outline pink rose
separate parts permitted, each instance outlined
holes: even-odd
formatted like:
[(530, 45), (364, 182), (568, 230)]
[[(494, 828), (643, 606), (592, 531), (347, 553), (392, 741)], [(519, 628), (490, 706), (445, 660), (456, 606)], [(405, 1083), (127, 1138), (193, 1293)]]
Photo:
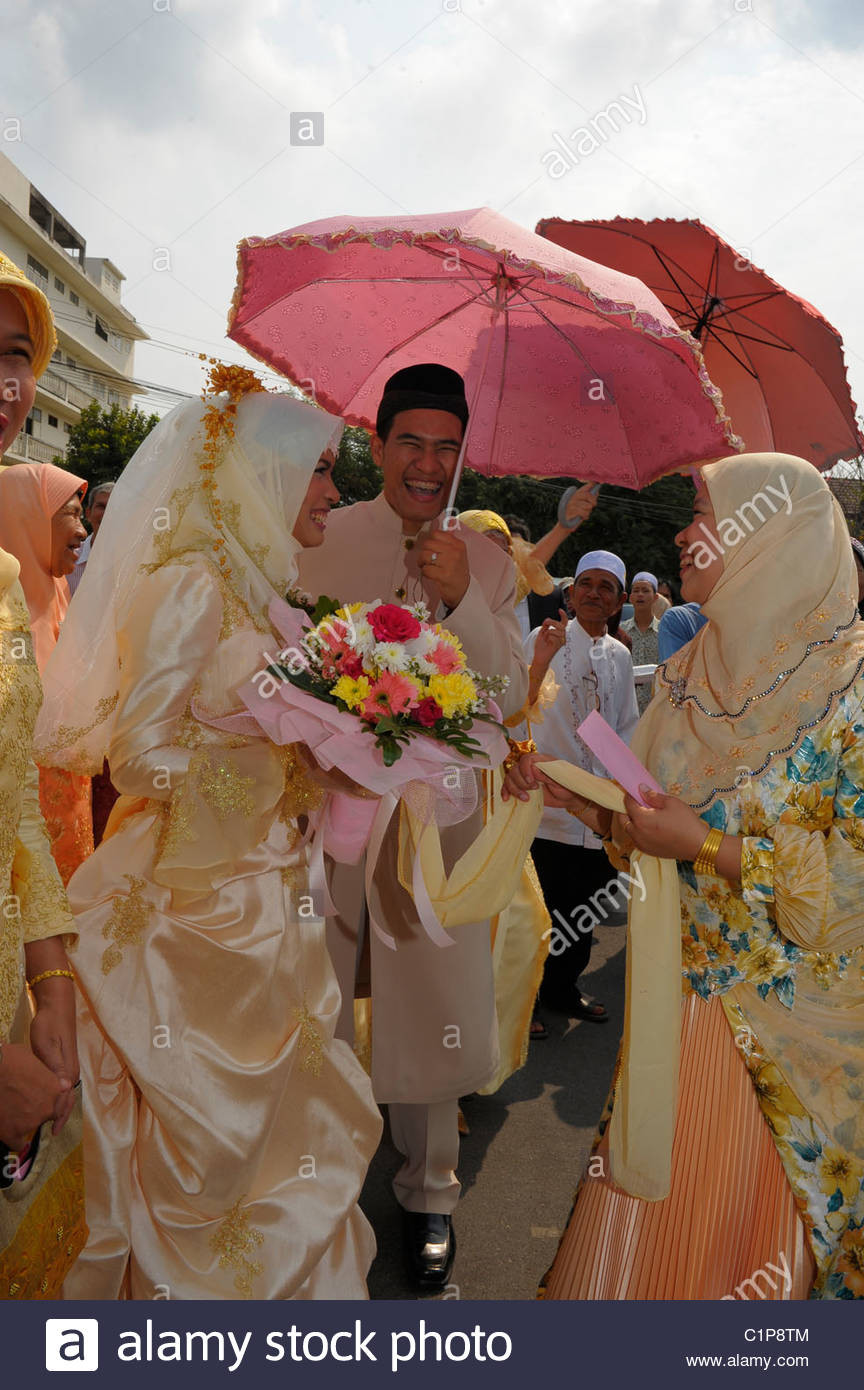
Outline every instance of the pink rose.
[(353, 652), (348, 652), (342, 658), (340, 662), (340, 673), (354, 679), (358, 678), (363, 672), (363, 665), (361, 657)]
[(369, 614), (369, 622), (374, 634), (376, 641), (403, 643), (419, 636), (421, 629), (420, 623), (410, 611), (398, 605), (390, 604), (382, 604)]
[(415, 717), (419, 723), (425, 727), (430, 728), (442, 717), (442, 710), (435, 700), (431, 697), (426, 697), (420, 703), (415, 713)]

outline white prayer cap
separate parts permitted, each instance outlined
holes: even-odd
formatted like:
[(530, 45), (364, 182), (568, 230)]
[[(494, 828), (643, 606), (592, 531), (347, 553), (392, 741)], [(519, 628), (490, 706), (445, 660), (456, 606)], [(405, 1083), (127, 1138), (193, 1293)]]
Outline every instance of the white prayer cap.
[(658, 590), (658, 580), (653, 574), (647, 571), (640, 571), (634, 575), (632, 582), (634, 584), (639, 581), (645, 581), (652, 585), (656, 593)]
[(626, 569), (623, 561), (615, 554), (606, 550), (600, 549), (588, 552), (581, 557), (578, 563), (575, 576), (577, 579), (583, 572), (594, 569), (606, 570), (619, 580), (622, 588), (626, 588)]

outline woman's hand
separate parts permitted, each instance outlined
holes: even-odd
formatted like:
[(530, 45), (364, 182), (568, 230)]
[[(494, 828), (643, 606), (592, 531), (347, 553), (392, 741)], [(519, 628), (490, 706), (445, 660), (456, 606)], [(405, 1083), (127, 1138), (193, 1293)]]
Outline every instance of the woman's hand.
[(523, 756), (506, 774), (501, 799), (506, 800), (511, 796), (528, 801), (530, 792), (539, 788), (543, 791), (544, 805), (552, 809), (566, 810), (577, 816), (581, 821), (602, 838), (608, 834), (611, 818), (610, 811), (571, 791), (542, 772), (542, 763), (556, 760), (549, 755), (530, 753)]
[(65, 1093), (55, 1074), (31, 1053), (30, 1049), (20, 1044), (3, 1044), (0, 1066), (0, 1139), (14, 1154), (24, 1148), (34, 1133), (44, 1121), (56, 1115)]
[(653, 791), (641, 785), (639, 791), (648, 805), (644, 806), (625, 793), (625, 815), (621, 818), (620, 827), (638, 850), (656, 857), (686, 861), (696, 859), (709, 828), (691, 807), (678, 798)]
[(73, 981), (65, 978), (53, 978), (42, 982), (35, 987), (36, 1011), (30, 1026), (30, 1042), (33, 1053), (54, 1075), (63, 1088), (55, 1103), (53, 1134), (59, 1134), (71, 1113), (76, 1099), (73, 1088), (79, 1077), (79, 1066), (77, 1050), (74, 987)]
[(538, 763), (554, 760), (549, 756), (536, 753), (526, 753), (509, 770), (505, 776), (502, 789), (502, 800), (506, 801), (511, 797), (525, 801), (529, 800), (530, 792), (538, 789), (540, 785), (536, 771)]

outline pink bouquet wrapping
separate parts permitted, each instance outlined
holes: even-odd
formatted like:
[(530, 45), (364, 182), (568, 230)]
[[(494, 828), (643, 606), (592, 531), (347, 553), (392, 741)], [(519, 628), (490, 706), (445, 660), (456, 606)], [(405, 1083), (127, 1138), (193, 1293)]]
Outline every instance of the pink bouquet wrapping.
[[(371, 795), (366, 798), (341, 792), (331, 793), (313, 828), (310, 864), (312, 884), (326, 894), (323, 879), (323, 852), (340, 862), (357, 862), (366, 850), (368, 887), (389, 821), (403, 798), (420, 814), (442, 827), (466, 819), (477, 807), (477, 784), (472, 770), (499, 766), (507, 753), (507, 740), (492, 695), (506, 687), (506, 678), (482, 677), (468, 668), (458, 638), (430, 620), (424, 604), (408, 607), (379, 603), (338, 606), (324, 599), (312, 617), (304, 610), (275, 599), (268, 615), (287, 646), (237, 692), (249, 714), (217, 721), (221, 727), (263, 733), (278, 745), (302, 743), (324, 771), (338, 770)], [(452, 944), (425, 900), (416, 905), (426, 931), (441, 945)], [(393, 939), (373, 922), (377, 934), (393, 947)]]

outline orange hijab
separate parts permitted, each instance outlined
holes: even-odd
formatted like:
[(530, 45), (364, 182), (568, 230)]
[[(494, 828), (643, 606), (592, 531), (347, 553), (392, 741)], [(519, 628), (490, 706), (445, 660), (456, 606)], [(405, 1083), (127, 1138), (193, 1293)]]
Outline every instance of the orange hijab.
[(57, 641), (61, 622), (69, 605), (70, 595), (66, 578), (56, 579), (51, 572), (52, 516), (80, 490), (87, 487), (85, 480), (51, 464), (22, 464), (7, 468), (0, 475), (0, 546), (18, 559), (20, 566), (20, 580), (28, 606), (37, 665), (41, 674)]

